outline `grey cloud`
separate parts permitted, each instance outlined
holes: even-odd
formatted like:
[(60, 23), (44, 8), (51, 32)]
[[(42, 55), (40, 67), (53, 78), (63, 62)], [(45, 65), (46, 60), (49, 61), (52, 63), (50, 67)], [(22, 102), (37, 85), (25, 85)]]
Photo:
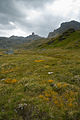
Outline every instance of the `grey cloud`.
[[(15, 29), (15, 27), (11, 26), (10, 26), (9, 22), (12, 21), (16, 23), (17, 25), (18, 23), (18, 26), (26, 32), (26, 30), (29, 30), (29, 32), (33, 32), (32, 31), (36, 32), (40, 34), (43, 34), (38, 32), (41, 32), (44, 27), (46, 28), (46, 24), (45, 26), (46, 21), (42, 23), (38, 21), (38, 26), (35, 26), (36, 20), (34, 24), (33, 21), (31, 24), (29, 21), (25, 20), (25, 15), (19, 11), (17, 7), (15, 6), (17, 1), (17, 3), (18, 3), (22, 2), (25, 6), (26, 8), (35, 9), (33, 10), (37, 9), (41, 9), (47, 2), (46, 0), (41, 0), (43, 1), (39, 0), (0, 0), (0, 24), (3, 25), (0, 29), (6, 29), (4, 30), (9, 29)], [(51, 2), (54, 0), (48, 0), (48, 2)], [(21, 9), (23, 9), (22, 6), (21, 7), (20, 5)], [(44, 33), (46, 29), (45, 29), (43, 33), (44, 35)], [(26, 16), (27, 18), (27, 13)], [(45, 21), (45, 18), (44, 19)]]
[[(40, 8), (44, 6), (46, 4), (44, 3), (49, 3), (54, 1), (56, 0), (19, 0), (20, 1), (18, 2), (23, 2), (26, 6), (27, 7), (32, 7), (36, 9), (36, 8)], [(17, 0), (15, 0), (17, 1), (19, 1)]]
[[(50, 3), (48, 4), (53, 4), (51, 3), (57, 0), (0, 0), (0, 36), (4, 34), (5, 37), (7, 35), (6, 31), (9, 30), (15, 30), (16, 28), (16, 26), (26, 33), (27, 36), (27, 30), (29, 34), (30, 33), (34, 31), (36, 33), (43, 36), (47, 36), (49, 32), (54, 30), (54, 29), (58, 27), (58, 26), (61, 22), (65, 21), (65, 18), (63, 18), (59, 16), (54, 16), (54, 13), (50, 14), (51, 13), (46, 13), (46, 11), (44, 11), (45, 4)], [(29, 12), (28, 14), (29, 10), (33, 10), (38, 11), (38, 10), (42, 12), (42, 15), (39, 16), (39, 18), (31, 21), (26, 19), (27, 18), (28, 18), (30, 13)], [(15, 25), (15, 26), (10, 24), (10, 21), (16, 24)], [(33, 16), (33, 15), (34, 14), (30, 15)]]

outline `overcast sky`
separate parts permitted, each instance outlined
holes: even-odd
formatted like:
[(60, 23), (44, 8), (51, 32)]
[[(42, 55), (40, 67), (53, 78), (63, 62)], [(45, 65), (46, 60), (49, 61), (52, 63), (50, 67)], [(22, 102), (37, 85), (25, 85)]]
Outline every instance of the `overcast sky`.
[(34, 32), (39, 35), (43, 36), (47, 36), (50, 31), (52, 31), (60, 26), (61, 23), (66, 21), (75, 20), (80, 21), (80, 0), (0, 0), (0, 36), (9, 36), (13, 35), (22, 36), (26, 36)]

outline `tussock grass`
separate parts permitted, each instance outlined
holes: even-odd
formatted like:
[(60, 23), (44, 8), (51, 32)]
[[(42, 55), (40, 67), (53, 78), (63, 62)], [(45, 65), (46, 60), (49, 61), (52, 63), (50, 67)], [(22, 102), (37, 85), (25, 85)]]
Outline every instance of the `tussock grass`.
[[(52, 48), (48, 48), (45, 50), (39, 49), (35, 51), (23, 50), (22, 51), (16, 50), (14, 54), (12, 55), (8, 55), (2, 54), (4, 55), (0, 57), (0, 120), (80, 120), (80, 107), (79, 109), (80, 101), (80, 53), (80, 49), (72, 49)], [(14, 80), (18, 81), (14, 83), (10, 81)], [(48, 74), (48, 72), (52, 72), (52, 74)], [(8, 79), (10, 83), (6, 82)]]

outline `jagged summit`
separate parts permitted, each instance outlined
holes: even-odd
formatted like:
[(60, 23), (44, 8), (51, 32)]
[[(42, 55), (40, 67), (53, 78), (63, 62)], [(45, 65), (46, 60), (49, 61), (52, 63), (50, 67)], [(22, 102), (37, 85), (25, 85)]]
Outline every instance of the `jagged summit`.
[(36, 40), (42, 38), (42, 36), (41, 38), (38, 34), (37, 36), (33, 31), (32, 34), (26, 37), (27, 40)]
[(50, 32), (48, 36), (49, 38), (54, 37), (55, 37), (61, 34), (67, 30), (71, 28), (73, 28), (75, 30), (80, 30), (80, 23), (74, 20), (73, 20), (69, 22), (65, 22), (61, 24), (60, 28), (57, 29), (52, 32)]
[(33, 31), (32, 33), (33, 37), (35, 34)]

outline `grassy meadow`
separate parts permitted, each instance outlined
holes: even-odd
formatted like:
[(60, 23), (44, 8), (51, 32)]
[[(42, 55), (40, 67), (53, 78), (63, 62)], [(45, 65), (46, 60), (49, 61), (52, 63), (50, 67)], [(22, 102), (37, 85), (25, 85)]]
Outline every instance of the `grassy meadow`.
[(14, 54), (10, 55), (6, 54), (1, 50), (0, 55), (0, 120), (80, 120), (80, 68), (80, 49), (72, 49), (54, 48), (50, 47), (48, 48), (46, 47), (45, 49), (27, 50), (15, 50)]

